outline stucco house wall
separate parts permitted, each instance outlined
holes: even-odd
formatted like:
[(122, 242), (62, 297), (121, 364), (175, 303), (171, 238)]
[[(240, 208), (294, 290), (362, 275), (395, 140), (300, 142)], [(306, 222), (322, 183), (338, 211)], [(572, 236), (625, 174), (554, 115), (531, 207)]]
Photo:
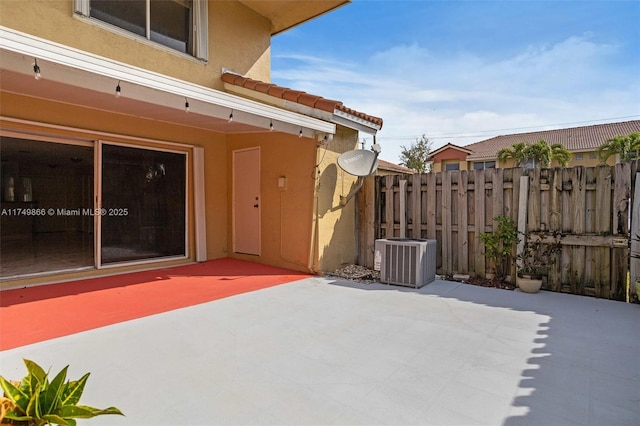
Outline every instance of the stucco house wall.
[(68, 46), (165, 75), (211, 88), (222, 89), (220, 77), (222, 68), (226, 67), (258, 79), (270, 81), (270, 51), (271, 23), (264, 17), (237, 1), (208, 1), (209, 43), (209, 60), (205, 62), (126, 32), (74, 14), (73, 0), (32, 0), (27, 1), (3, 1), (0, 10), (0, 25), (8, 27)]
[[(114, 68), (97, 75), (92, 68), (78, 70), (52, 57), (42, 61), (42, 81), (29, 76), (32, 58), (19, 56), (20, 47), (0, 48), (0, 67), (10, 62), (13, 68), (0, 74), (0, 135), (64, 144), (82, 140), (85, 145), (100, 146), (101, 141), (154, 150), (168, 150), (185, 154), (187, 175), (186, 188), (186, 257), (174, 259), (158, 259), (151, 263), (117, 265), (106, 272), (112, 273), (191, 262), (229, 256), (304, 271), (328, 271), (355, 260), (355, 201), (340, 205), (340, 197), (349, 193), (357, 179), (337, 168), (336, 160), (341, 153), (355, 148), (360, 124), (349, 127), (350, 114), (358, 114), (358, 124), (373, 119), (357, 111), (342, 109), (340, 125), (332, 123), (337, 112), (297, 103), (297, 97), (276, 103), (248, 104), (233, 95), (219, 96), (209, 90), (228, 92), (221, 78), (224, 68), (254, 79), (270, 82), (270, 36), (276, 32), (306, 21), (345, 2), (332, 1), (305, 6), (305, 2), (289, 2), (286, 8), (295, 12), (288, 21), (276, 12), (283, 10), (279, 2), (208, 1), (209, 59), (205, 62), (74, 14), (74, 1), (33, 1), (27, 2), (4, 2), (0, 8), (0, 35), (10, 41), (23, 40), (41, 47), (51, 40), (53, 51), (99, 63), (113, 61)], [(255, 147), (260, 149), (261, 247), (259, 256), (233, 253), (233, 151)], [(178, 93), (162, 92), (138, 82), (119, 81), (108, 77), (124, 67), (120, 64), (150, 71), (152, 81), (175, 82)], [(97, 275), (105, 271), (85, 268), (77, 271), (67, 271), (0, 281), (0, 288), (34, 284)], [(214, 101), (187, 98), (179, 94), (179, 89), (198, 94), (198, 86), (206, 89), (203, 99), (214, 97)], [(78, 77), (77, 81), (48, 80), (55, 69), (59, 79), (61, 70)], [(77, 103), (73, 95), (77, 83), (81, 92), (90, 101)], [(202, 237), (206, 244), (205, 258), (200, 258), (197, 240)], [(123, 99), (113, 100), (115, 84), (122, 85)], [(198, 175), (195, 157), (202, 152), (203, 174)], [(277, 117), (276, 130), (268, 131), (269, 117)], [(201, 188), (205, 203), (201, 210), (196, 206)], [(203, 235), (197, 230), (200, 213), (204, 219)], [(286, 186), (281, 188), (277, 185), (279, 177), (286, 177)], [(182, 103), (191, 105), (192, 112), (182, 111)], [(236, 110), (223, 105), (239, 105), (247, 111)], [(146, 93), (150, 98), (132, 98), (137, 93)], [(373, 132), (382, 125), (380, 118), (372, 126)], [(259, 14), (257, 10), (274, 11), (270, 16)], [(30, 44), (24, 51), (35, 51)]]

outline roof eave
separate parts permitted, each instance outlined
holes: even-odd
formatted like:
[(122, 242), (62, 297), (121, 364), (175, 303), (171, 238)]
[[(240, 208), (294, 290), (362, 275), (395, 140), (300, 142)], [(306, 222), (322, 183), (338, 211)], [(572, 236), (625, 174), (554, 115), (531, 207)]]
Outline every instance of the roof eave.
[[(115, 82), (119, 81), (144, 88), (147, 92), (152, 91), (160, 96), (177, 97), (200, 102), (213, 106), (217, 109), (224, 108), (226, 115), (228, 111), (241, 112), (255, 127), (256, 119), (276, 121), (282, 123), (281, 130), (298, 136), (299, 129), (304, 129), (304, 136), (314, 137), (318, 134), (335, 133), (335, 124), (309, 116), (242, 97), (174, 78), (86, 52), (5, 27), (0, 26), (0, 44), (2, 51), (23, 55), (25, 64), (13, 64), (17, 67), (14, 71), (27, 74), (32, 72), (27, 62), (34, 58), (41, 60), (41, 68), (48, 62), (65, 68), (78, 70), (93, 77), (90, 89), (98, 92), (104, 90), (99, 83), (105, 79)], [(80, 83), (72, 81), (59, 81), (64, 84), (73, 85)], [(2, 70), (7, 67), (7, 61), (2, 61)], [(214, 119), (227, 119), (222, 116), (212, 116)], [(147, 102), (155, 102), (150, 98)]]
[(332, 121), (337, 124), (372, 135), (376, 135), (381, 128), (381, 126), (356, 116), (336, 109), (333, 114)]

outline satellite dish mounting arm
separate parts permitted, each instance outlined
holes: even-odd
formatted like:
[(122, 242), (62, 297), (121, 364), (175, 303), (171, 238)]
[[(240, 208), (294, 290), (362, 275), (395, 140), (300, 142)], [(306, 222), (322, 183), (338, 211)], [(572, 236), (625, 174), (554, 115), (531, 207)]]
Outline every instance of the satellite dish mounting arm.
[(366, 176), (359, 176), (357, 180), (357, 184), (350, 192), (347, 196), (340, 196), (340, 205), (345, 206), (355, 195), (359, 191), (363, 185), (366, 177), (370, 176), (376, 169), (377, 159), (381, 150), (380, 145), (376, 143), (375, 136), (374, 134), (374, 143), (372, 147), (372, 151), (374, 152), (374, 158), (371, 165), (369, 172)]

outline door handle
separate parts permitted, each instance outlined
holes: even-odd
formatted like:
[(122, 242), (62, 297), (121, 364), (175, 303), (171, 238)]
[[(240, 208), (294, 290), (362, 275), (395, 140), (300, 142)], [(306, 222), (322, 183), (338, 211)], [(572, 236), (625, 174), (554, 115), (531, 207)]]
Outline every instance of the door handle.
[(257, 208), (260, 206), (258, 204), (253, 204), (255, 205), (252, 207)]

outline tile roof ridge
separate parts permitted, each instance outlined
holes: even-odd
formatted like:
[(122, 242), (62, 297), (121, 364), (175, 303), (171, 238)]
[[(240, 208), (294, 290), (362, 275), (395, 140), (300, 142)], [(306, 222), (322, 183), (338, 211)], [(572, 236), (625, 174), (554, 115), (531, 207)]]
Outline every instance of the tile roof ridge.
[[(516, 133), (503, 134), (497, 135), (487, 139), (474, 143), (478, 143), (501, 137), (508, 137), (524, 135), (530, 135), (540, 133), (557, 132), (564, 131), (568, 131), (580, 129), (587, 129), (597, 127), (609, 126), (618, 125), (624, 125), (633, 123), (640, 122), (640, 120), (627, 120), (627, 121), (593, 124), (581, 126), (567, 127), (558, 128), (554, 129), (549, 129), (533, 131)], [(469, 144), (468, 146), (474, 144)]]
[(385, 167), (390, 168), (407, 171), (408, 172), (415, 172), (414, 170), (402, 165), (378, 158), (379, 166), (380, 167)]
[(346, 107), (341, 101), (326, 98), (316, 95), (282, 86), (253, 79), (234, 72), (229, 70), (223, 69), (221, 76), (223, 82), (289, 101), (331, 113), (333, 113), (337, 110), (374, 124), (381, 128), (383, 123), (382, 118), (377, 117)]

